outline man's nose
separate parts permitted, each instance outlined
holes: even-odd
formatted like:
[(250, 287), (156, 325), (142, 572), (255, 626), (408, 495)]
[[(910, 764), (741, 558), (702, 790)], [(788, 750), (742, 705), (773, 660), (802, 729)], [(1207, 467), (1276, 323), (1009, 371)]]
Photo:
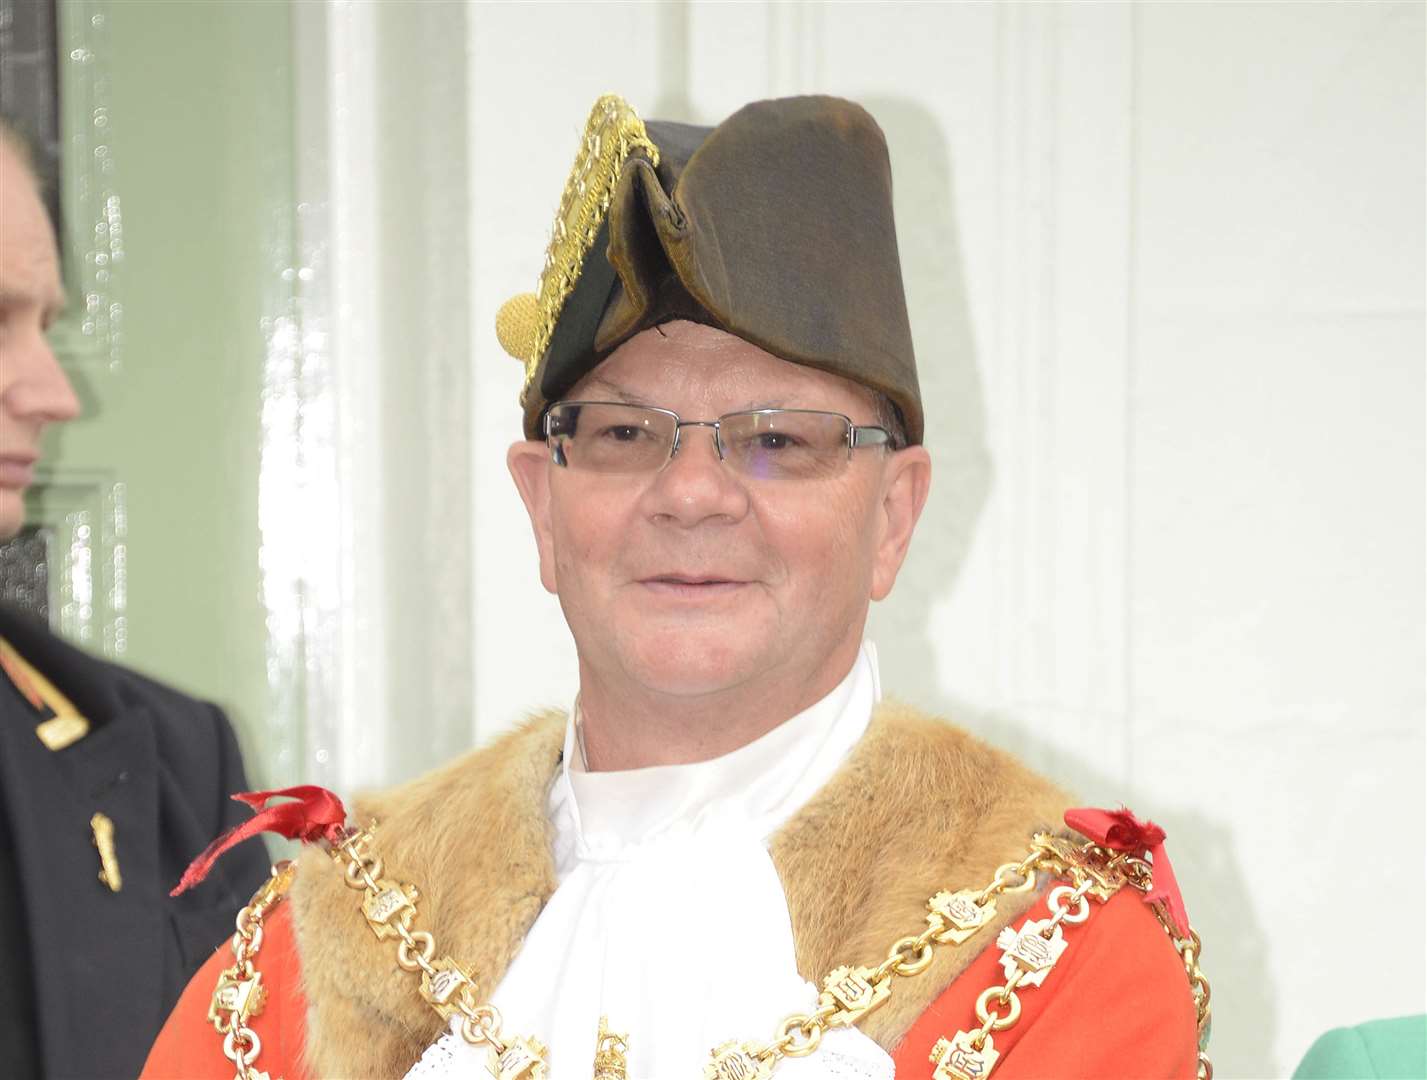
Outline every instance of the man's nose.
[(724, 518), (736, 522), (748, 512), (748, 490), (731, 467), (719, 459), (713, 427), (689, 425), (681, 429), (677, 452), (655, 476), (645, 493), (643, 501), (645, 511), (652, 516), (668, 518), (682, 525), (691, 526), (711, 518)]
[(80, 403), (49, 342), (42, 333), (36, 331), (25, 335), (24, 340), (8, 345), (0, 362), (0, 392), (5, 413), (12, 418), (42, 424), (73, 419), (81, 413)]

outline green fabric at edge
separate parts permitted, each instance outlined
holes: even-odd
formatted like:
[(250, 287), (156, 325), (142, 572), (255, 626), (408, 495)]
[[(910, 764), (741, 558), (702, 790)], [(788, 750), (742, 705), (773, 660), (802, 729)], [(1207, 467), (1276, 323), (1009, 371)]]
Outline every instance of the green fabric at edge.
[(1427, 1014), (1368, 1022), (1352, 1027), (1330, 1030), (1316, 1040), (1293, 1074), (1293, 1080), (1366, 1080), (1378, 1078), (1409, 1078), (1413, 1080), (1427, 1080)]

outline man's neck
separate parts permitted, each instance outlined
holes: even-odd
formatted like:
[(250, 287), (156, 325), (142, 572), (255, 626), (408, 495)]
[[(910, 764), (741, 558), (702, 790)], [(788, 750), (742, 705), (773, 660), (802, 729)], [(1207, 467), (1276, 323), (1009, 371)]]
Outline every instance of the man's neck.
[(766, 679), (712, 694), (692, 696), (661, 694), (619, 679), (607, 679), (581, 665), (580, 718), (580, 746), (589, 772), (612, 771), (701, 762), (720, 757), (755, 741), (831, 693), (854, 666), (858, 654), (855, 642), (852, 652), (803, 679)]

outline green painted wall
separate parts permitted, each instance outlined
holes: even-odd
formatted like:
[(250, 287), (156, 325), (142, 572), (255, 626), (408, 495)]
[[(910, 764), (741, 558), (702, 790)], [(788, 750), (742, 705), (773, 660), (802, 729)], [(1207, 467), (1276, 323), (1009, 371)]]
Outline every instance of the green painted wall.
[[(264, 320), (280, 312), (290, 291), (280, 272), (291, 260), (293, 220), (291, 13), (288, 2), (111, 0), (84, 5), (104, 20), (105, 35), (92, 62), (107, 79), (108, 137), (122, 209), (124, 255), (113, 290), (123, 309), (118, 370), (95, 364), (71, 364), (87, 414), (54, 437), (52, 461), (61, 469), (102, 469), (124, 484), (127, 492), (127, 636), (122, 662), (226, 707), (239, 729), (255, 784), (269, 775), (260, 751), (268, 711), (257, 504), (260, 446), (260, 397), (267, 344)], [(61, 74), (67, 131), (91, 121), (83, 95), (71, 81), (93, 74), (71, 64)], [(82, 258), (73, 230), (68, 230), (66, 259)], [(82, 173), (66, 160), (67, 185)], [(63, 57), (75, 46), (61, 27)]]

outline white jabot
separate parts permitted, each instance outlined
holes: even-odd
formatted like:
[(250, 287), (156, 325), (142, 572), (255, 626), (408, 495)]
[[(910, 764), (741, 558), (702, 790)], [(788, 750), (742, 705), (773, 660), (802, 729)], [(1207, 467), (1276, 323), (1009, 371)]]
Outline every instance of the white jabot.
[[(880, 691), (875, 649), (866, 641), (849, 673), (829, 695), (757, 740), (720, 758), (694, 764), (594, 773), (582, 769), (573, 713), (566, 733), (564, 762), (547, 801), (559, 884), (492, 997), (508, 1034), (535, 1036), (548, 1046), (552, 1080), (589, 1080), (601, 1015), (608, 1016), (611, 1030), (630, 1036), (629, 1080), (697, 1080), (712, 1048), (727, 1041), (767, 1041), (785, 1015), (815, 1008), (817, 989), (798, 975), (787, 900), (766, 846), (774, 833), (828, 781), (865, 732)], [(829, 1032), (816, 1054), (782, 1062), (780, 1079), (893, 1080), (893, 1061), (874, 1041), (852, 1028)], [(475, 1076), (481, 1053), (452, 1031), (440, 1037), (408, 1074), (409, 1078)]]

